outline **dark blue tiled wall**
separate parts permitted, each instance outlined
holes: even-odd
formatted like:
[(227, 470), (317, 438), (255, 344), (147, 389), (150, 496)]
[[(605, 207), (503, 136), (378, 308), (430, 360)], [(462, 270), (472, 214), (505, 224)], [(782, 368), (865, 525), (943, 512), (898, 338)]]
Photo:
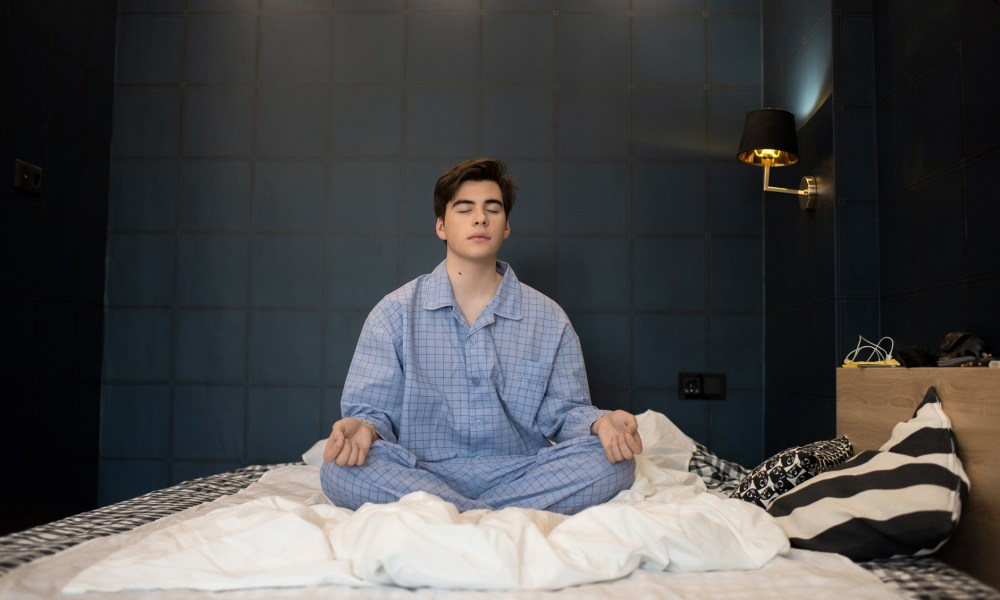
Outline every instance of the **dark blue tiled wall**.
[(798, 189), (801, 176), (816, 176), (819, 187), (819, 201), (816, 210), (803, 212), (794, 196), (772, 193), (763, 193), (765, 244), (765, 451), (769, 454), (787, 447), (832, 436), (835, 422), (834, 379), (837, 315), (843, 296), (838, 284), (837, 223), (843, 202), (838, 193), (838, 159), (834, 154), (834, 126), (838, 111), (833, 37), (835, 30), (830, 2), (765, 2), (762, 8), (763, 52), (763, 105), (784, 108), (796, 115), (800, 162), (772, 173), (773, 185)]
[[(598, 405), (661, 410), (725, 456), (752, 464), (766, 452), (832, 433), (833, 371), (859, 335), (893, 335), (901, 344), (934, 344), (951, 329), (971, 329), (992, 340), (1000, 338), (994, 303), (998, 279), (991, 238), (998, 208), (990, 177), (999, 167), (994, 99), (999, 9), (991, 3), (937, 4), (924, 12), (896, 1), (738, 2), (503, 2), (299, 2), (120, 1), (118, 36), (113, 3), (0, 2), (0, 163), (23, 157), (46, 167), (47, 193), (41, 201), (7, 188), (3, 202), (6, 256), (0, 295), (9, 343), (2, 362), (5, 424), (4, 445), (14, 464), (4, 481), (25, 494), (4, 496), (6, 530), (92, 505), (95, 447), (69, 462), (57, 443), (37, 452), (33, 440), (67, 429), (78, 440), (97, 439), (97, 374), (105, 342), (101, 434), (101, 502), (242, 464), (293, 459), (337, 417), (340, 388), (364, 314), (381, 295), (435, 265), (443, 252), (430, 230), (429, 190), (441, 170), (467, 156), (491, 153), (510, 160), (522, 190), (505, 256), (528, 282), (565, 305), (582, 336)], [(803, 163), (775, 174), (775, 184), (793, 186), (803, 173), (820, 175), (826, 198), (816, 213), (799, 213), (793, 199), (756, 193), (761, 173), (731, 160), (744, 112), (762, 105), (782, 105), (798, 114)], [(730, 376), (730, 399), (707, 403), (675, 400), (678, 370), (723, 371)], [(105, 178), (112, 92), (116, 108), (112, 176)], [(105, 257), (109, 268), (106, 323), (102, 324)], [(112, 70), (114, 40), (121, 58)]]
[[(4, 444), (14, 463), (4, 481), (25, 494), (4, 496), (5, 530), (86, 508), (93, 504), (94, 445), (72, 459), (55, 443), (36, 453), (33, 440), (65, 431), (95, 441), (102, 330), (105, 344), (100, 434), (102, 503), (239, 464), (293, 459), (337, 417), (340, 388), (364, 314), (381, 295), (435, 265), (443, 252), (430, 230), (429, 190), (441, 170), (468, 155), (496, 154), (510, 161), (523, 191), (505, 254), (525, 280), (565, 305), (582, 336), (598, 405), (661, 410), (725, 456), (752, 464), (766, 451), (832, 434), (833, 369), (861, 335), (893, 335), (902, 344), (935, 344), (946, 330), (971, 329), (995, 341), (1000, 335), (993, 306), (998, 280), (991, 239), (998, 205), (989, 176), (997, 170), (996, 67), (999, 9), (990, 3), (941, 4), (923, 12), (895, 1), (783, 2), (624, 2), (299, 2), (120, 1), (118, 37), (113, 3), (0, 2), (0, 163), (23, 157), (46, 167), (47, 193), (41, 201), (7, 188), (3, 204), (7, 256), (0, 293), (10, 343), (3, 359), (4, 417)], [(826, 199), (814, 214), (800, 213), (793, 199), (759, 195), (760, 172), (731, 160), (744, 112), (761, 105), (782, 105), (798, 114), (803, 163), (775, 174), (775, 184), (793, 186), (805, 172), (821, 176)], [(724, 371), (730, 378), (730, 399), (707, 403), (675, 400), (678, 370)], [(112, 93), (116, 107), (112, 176), (106, 179)], [(102, 324), (105, 257), (109, 268), (106, 322)], [(112, 70), (114, 40), (121, 58)]]
[[(109, 502), (190, 477), (249, 463), (294, 460), (337, 419), (340, 390), (364, 317), (382, 295), (438, 264), (444, 253), (432, 230), (431, 190), (440, 172), (461, 159), (489, 153), (508, 160), (521, 189), (504, 255), (525, 282), (554, 297), (570, 314), (582, 340), (597, 405), (666, 412), (685, 430), (726, 457), (752, 464), (763, 458), (763, 243), (758, 171), (733, 160), (745, 113), (761, 104), (759, 3), (710, 0), (470, 1), (157, 2), (120, 0), (108, 254), (109, 260), (100, 499)], [(724, 401), (678, 401), (676, 391), (678, 371), (727, 372), (730, 392)]]
[(834, 435), (835, 369), (863, 335), (870, 340), (891, 335), (897, 347), (912, 345), (936, 346), (948, 331), (970, 330), (997, 344), (1000, 339), (1000, 317), (995, 309), (1000, 273), (994, 257), (996, 223), (1000, 222), (996, 188), (987, 178), (1000, 167), (1000, 120), (996, 115), (998, 57), (1000, 53), (1000, 6), (990, 2), (912, 3), (899, 0), (835, 0), (829, 3), (765, 2), (762, 7), (764, 103), (789, 108), (799, 117), (799, 144), (805, 158), (777, 183), (793, 187), (802, 174), (820, 176), (821, 205), (814, 213), (800, 213), (794, 204), (766, 198), (765, 224), (766, 452)]
[[(49, 2), (5, 0), (0, 1), (0, 216), (0, 251), (0, 320), (4, 338), (0, 360), (0, 453), (6, 461), (0, 480), (0, 535), (94, 507), (97, 499), (98, 442), (107, 206), (116, 11), (113, 0), (56, 0)], [(44, 193), (39, 196), (16, 190), (12, 182), (17, 158), (43, 167)]]
[(882, 331), (902, 345), (937, 346), (949, 331), (973, 331), (991, 343), (995, 352), (1000, 344), (1000, 314), (995, 307), (1000, 288), (1000, 264), (996, 259), (996, 232), (1000, 217), (1000, 197), (992, 177), (1000, 170), (1000, 119), (995, 108), (1000, 89), (996, 75), (1000, 66), (1000, 5), (991, 2), (929, 3), (920, 10), (912, 10), (907, 3), (889, 1), (876, 3), (874, 23), (875, 33), (879, 215)]

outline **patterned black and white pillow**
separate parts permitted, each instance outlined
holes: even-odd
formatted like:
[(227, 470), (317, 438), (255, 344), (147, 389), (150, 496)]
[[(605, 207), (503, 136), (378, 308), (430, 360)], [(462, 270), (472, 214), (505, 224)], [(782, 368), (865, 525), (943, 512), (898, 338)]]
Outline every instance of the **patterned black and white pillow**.
[(969, 481), (959, 458), (954, 435), (935, 388), (931, 387), (911, 419), (896, 425), (889, 440), (877, 451), (864, 452), (825, 473), (820, 474), (777, 499), (768, 508), (795, 547), (843, 554), (855, 560), (928, 555), (939, 549), (953, 533), (969, 490)]
[(806, 445), (789, 448), (772, 456), (752, 470), (737, 486), (730, 497), (741, 499), (765, 508), (780, 496), (815, 476), (845, 461), (853, 455), (853, 447), (846, 436), (831, 440), (818, 441)]

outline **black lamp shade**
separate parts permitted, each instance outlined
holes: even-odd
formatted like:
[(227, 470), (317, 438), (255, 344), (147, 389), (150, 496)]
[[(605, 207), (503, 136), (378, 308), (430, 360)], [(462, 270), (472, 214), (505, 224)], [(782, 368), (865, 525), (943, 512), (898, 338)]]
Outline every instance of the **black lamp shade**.
[[(746, 116), (744, 129), (737, 156), (740, 161), (751, 165), (764, 166), (766, 161), (770, 158), (769, 165), (774, 167), (791, 165), (799, 161), (794, 115), (784, 109), (766, 108), (749, 112)], [(771, 152), (761, 152), (766, 150)]]

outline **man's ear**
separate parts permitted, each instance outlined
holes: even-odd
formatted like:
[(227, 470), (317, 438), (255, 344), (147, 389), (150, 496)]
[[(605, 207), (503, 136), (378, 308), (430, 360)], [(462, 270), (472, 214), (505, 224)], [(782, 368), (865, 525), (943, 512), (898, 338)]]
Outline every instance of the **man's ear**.
[(440, 240), (446, 241), (447, 237), (446, 236), (444, 224), (444, 218), (438, 217), (436, 221), (435, 231)]
[(511, 233), (509, 219), (505, 224), (505, 228), (503, 234), (503, 239), (505, 240), (509, 238), (510, 234)]

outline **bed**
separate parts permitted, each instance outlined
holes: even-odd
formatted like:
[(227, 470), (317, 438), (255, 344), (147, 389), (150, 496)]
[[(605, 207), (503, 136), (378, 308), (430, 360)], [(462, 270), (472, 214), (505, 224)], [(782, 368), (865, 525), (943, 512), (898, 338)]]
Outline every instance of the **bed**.
[[(895, 425), (908, 420), (930, 386), (936, 389), (952, 423), (971, 489), (958, 529), (934, 556), (853, 561), (839, 554), (779, 546), (773, 535), (772, 519), (756, 506), (729, 498), (752, 471), (720, 458), (655, 412), (641, 415), (647, 447), (646, 491), (633, 489), (639, 505), (654, 504), (662, 486), (688, 500), (703, 500), (717, 516), (720, 532), (709, 534), (692, 525), (690, 545), (671, 546), (669, 557), (639, 546), (619, 552), (608, 548), (601, 528), (621, 530), (623, 545), (651, 529), (649, 522), (638, 520), (627, 497), (610, 509), (569, 538), (568, 559), (608, 573), (590, 580), (562, 564), (545, 565), (548, 558), (517, 537), (531, 559), (511, 570), (492, 551), (510, 541), (483, 534), (482, 522), (462, 522), (426, 497), (409, 499), (420, 515), (441, 514), (445, 522), (419, 522), (416, 536), (385, 535), (386, 519), (414, 520), (413, 513), (391, 504), (359, 525), (353, 515), (334, 513), (362, 550), (381, 546), (413, 546), (415, 551), (401, 557), (378, 556), (367, 566), (370, 581), (349, 580), (355, 573), (330, 574), (329, 564), (318, 563), (315, 570), (296, 568), (279, 572), (284, 579), (261, 576), (261, 554), (294, 554), (302, 549), (288, 546), (275, 551), (272, 532), (289, 529), (283, 520), (254, 534), (268, 539), (243, 546), (229, 544), (222, 560), (245, 551), (249, 573), (241, 573), (236, 584), (218, 584), (217, 573), (200, 573), (202, 561), (183, 556), (159, 570), (145, 571), (144, 551), (177, 544), (179, 529), (197, 537), (227, 526), (234, 519), (199, 521), (265, 503), (271, 516), (302, 512), (301, 505), (272, 506), (277, 496), (323, 507), (314, 473), (318, 444), (308, 449), (301, 464), (254, 466), (190, 481), (127, 501), (0, 538), (0, 598), (315, 598), (455, 598), (528, 599), (649, 597), (664, 598), (835, 598), (1000, 598), (994, 568), (1000, 487), (996, 485), (997, 444), (989, 442), (1000, 428), (1000, 407), (995, 399), (1000, 387), (1000, 370), (956, 369), (838, 369), (838, 434), (847, 434), (857, 452), (879, 448)], [(754, 546), (733, 559), (713, 557), (713, 534), (727, 540), (727, 525), (747, 519), (757, 538), (739, 538), (736, 545)], [(697, 506), (685, 504), (679, 511), (682, 538), (685, 526), (698, 521)], [(549, 516), (517, 513), (520, 525), (535, 525)], [(561, 521), (541, 525), (550, 533), (567, 524)], [(570, 579), (544, 579), (563, 568)], [(590, 556), (576, 556), (574, 549), (592, 547)], [(834, 468), (811, 479), (816, 481), (835, 472)], [(231, 532), (213, 542), (232, 540)]]

